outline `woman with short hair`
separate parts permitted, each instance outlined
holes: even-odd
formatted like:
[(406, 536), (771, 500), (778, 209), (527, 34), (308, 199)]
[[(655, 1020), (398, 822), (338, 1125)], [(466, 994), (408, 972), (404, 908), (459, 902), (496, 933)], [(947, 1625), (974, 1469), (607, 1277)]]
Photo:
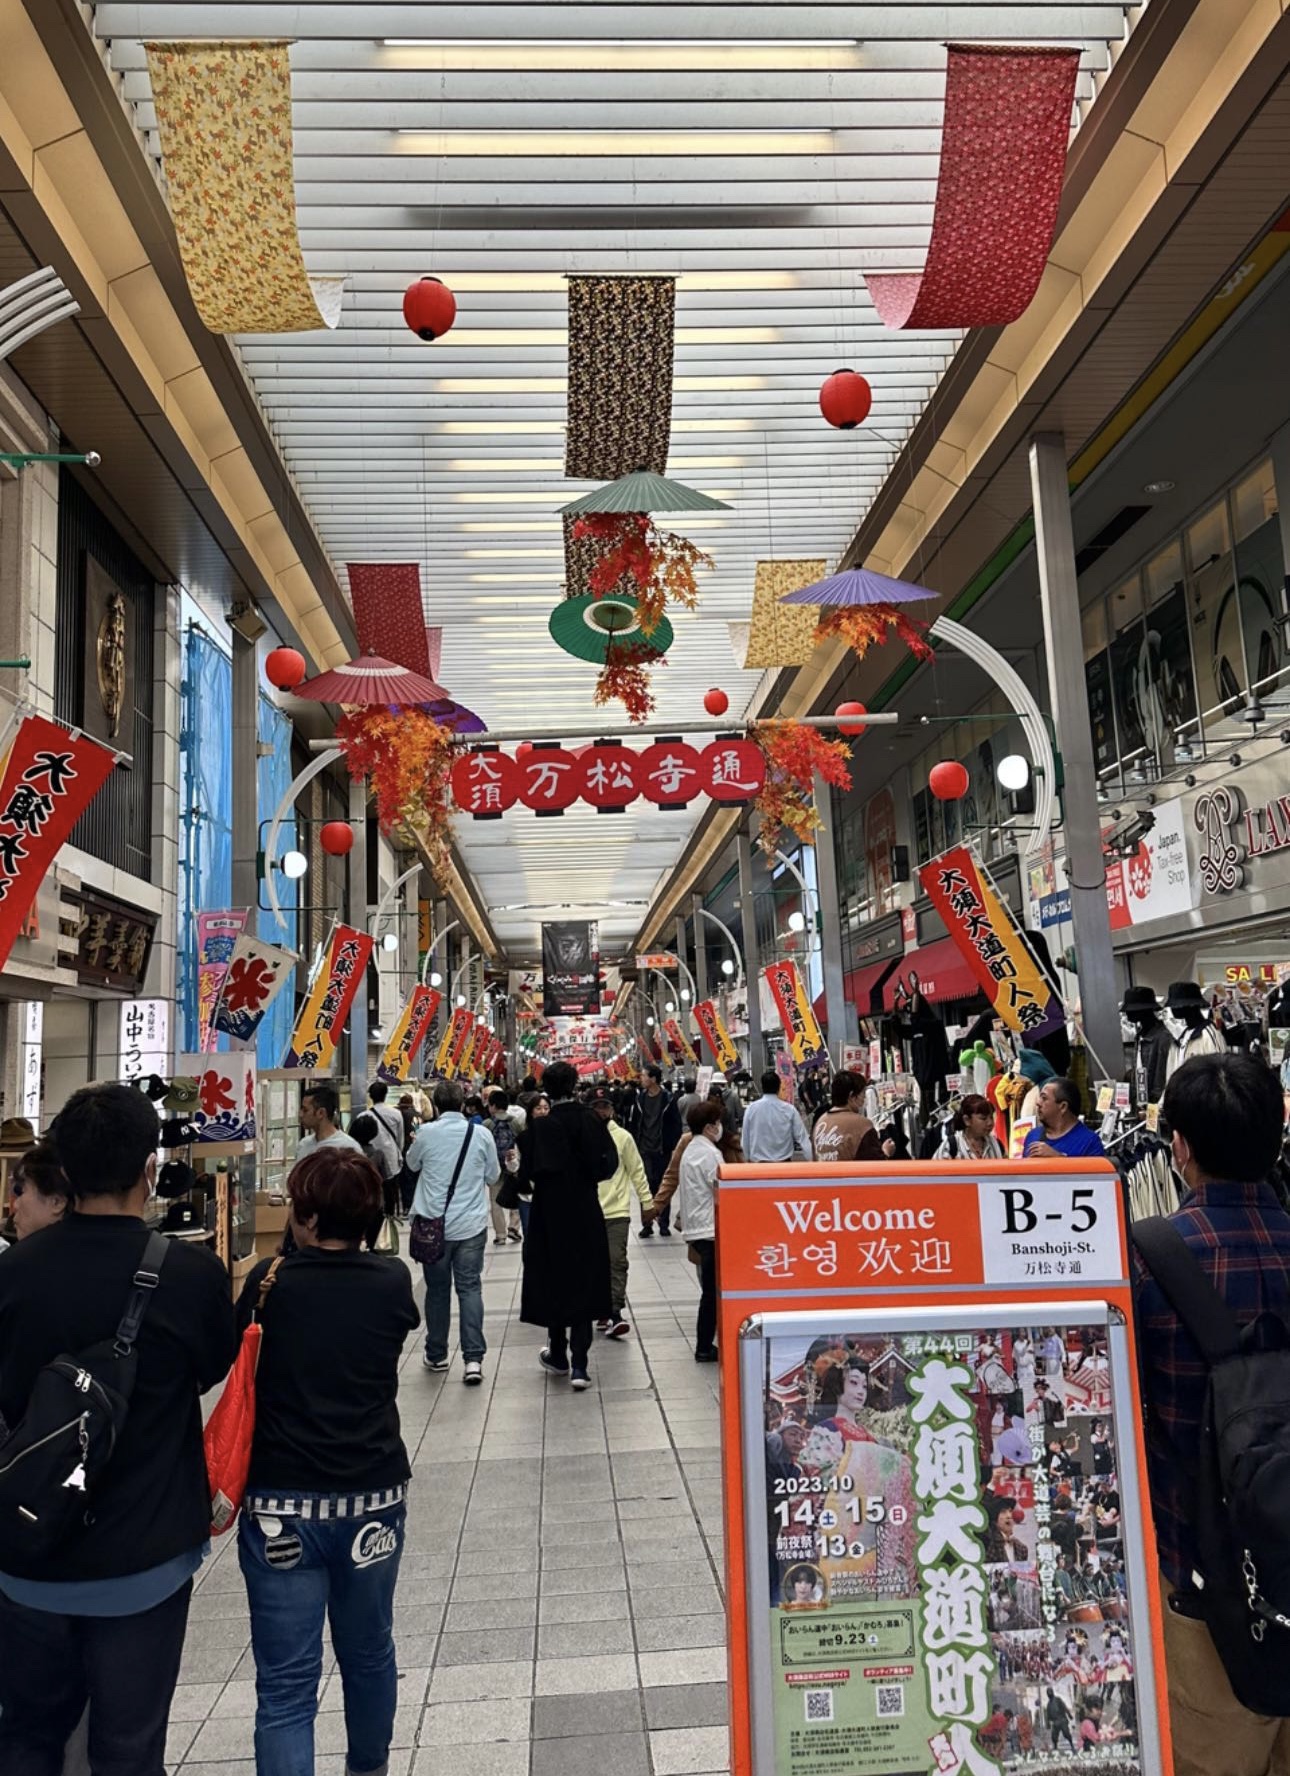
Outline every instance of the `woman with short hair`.
[(257, 1776), (303, 1776), (314, 1769), (314, 1725), (323, 1666), (323, 1627), (329, 1621), (343, 1689), (348, 1770), (355, 1776), (385, 1772), (394, 1725), (398, 1682), (393, 1635), (393, 1598), (404, 1538), (409, 1461), (401, 1436), (397, 1399), (398, 1370), (405, 1341), (419, 1323), (408, 1269), (362, 1249), (367, 1230), (382, 1211), (382, 1180), (376, 1167), (361, 1152), (332, 1145), (319, 1147), (296, 1164), (286, 1182), (296, 1251), (278, 1261), (264, 1260), (249, 1275), (237, 1311), (243, 1329), (258, 1309), (264, 1333), (256, 1383), (256, 1425), (239, 1538), (239, 1557), (248, 1592), (257, 1687), (255, 1738)]
[(695, 1361), (702, 1363), (716, 1362), (717, 1298), (715, 1236), (715, 1207), (718, 1172), (722, 1161), (721, 1145), (725, 1132), (721, 1107), (711, 1099), (692, 1105), (686, 1119), (692, 1139), (681, 1155), (679, 1170), (678, 1207), (680, 1223), (699, 1271), (700, 1298), (696, 1322)]
[(10, 1211), (16, 1239), (20, 1241), (62, 1220), (69, 1206), (70, 1188), (56, 1153), (47, 1142), (38, 1142), (22, 1154), (12, 1174), (9, 1187)]

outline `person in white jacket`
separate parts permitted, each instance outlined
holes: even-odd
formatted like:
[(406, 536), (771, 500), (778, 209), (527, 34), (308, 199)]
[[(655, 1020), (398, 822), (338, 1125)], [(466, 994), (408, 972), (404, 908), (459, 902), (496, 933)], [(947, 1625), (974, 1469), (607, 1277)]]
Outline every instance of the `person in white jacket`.
[(697, 1257), (701, 1292), (696, 1325), (695, 1361), (703, 1363), (715, 1362), (719, 1356), (716, 1345), (717, 1303), (715, 1242), (716, 1195), (723, 1129), (719, 1108), (713, 1099), (693, 1105), (686, 1118), (693, 1138), (681, 1157), (678, 1202), (680, 1221), (692, 1253)]

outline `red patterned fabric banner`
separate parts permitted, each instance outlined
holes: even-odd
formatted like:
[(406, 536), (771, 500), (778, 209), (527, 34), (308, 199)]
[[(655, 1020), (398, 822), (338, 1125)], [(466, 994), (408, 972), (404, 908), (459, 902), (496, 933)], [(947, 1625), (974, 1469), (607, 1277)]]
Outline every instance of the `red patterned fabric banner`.
[(941, 154), (931, 240), (923, 273), (865, 274), (878, 316), (888, 329), (941, 329), (1007, 325), (1021, 317), (1036, 294), (1053, 240), (1063, 183), (1079, 60), (1079, 49), (952, 45), (949, 49)]
[(432, 680), (433, 678), (418, 564), (349, 564), (347, 569), (360, 651), (371, 652)]

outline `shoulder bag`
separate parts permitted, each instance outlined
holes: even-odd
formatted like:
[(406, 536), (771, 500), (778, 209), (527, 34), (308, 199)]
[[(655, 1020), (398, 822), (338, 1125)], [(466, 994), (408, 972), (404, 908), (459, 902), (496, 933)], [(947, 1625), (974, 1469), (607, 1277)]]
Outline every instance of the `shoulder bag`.
[(437, 1263), (444, 1256), (446, 1219), (474, 1132), (474, 1125), (468, 1123), (465, 1137), (452, 1175), (445, 1202), (443, 1215), (438, 1217), (414, 1215), (411, 1222), (408, 1253), (414, 1262), (425, 1264)]
[(262, 1339), (261, 1315), (269, 1293), (275, 1282), (283, 1257), (274, 1258), (260, 1284), (256, 1306), (223, 1391), (205, 1427), (203, 1440), (211, 1498), (211, 1534), (218, 1536), (232, 1526), (241, 1505), (249, 1473), (256, 1416), (256, 1375)]

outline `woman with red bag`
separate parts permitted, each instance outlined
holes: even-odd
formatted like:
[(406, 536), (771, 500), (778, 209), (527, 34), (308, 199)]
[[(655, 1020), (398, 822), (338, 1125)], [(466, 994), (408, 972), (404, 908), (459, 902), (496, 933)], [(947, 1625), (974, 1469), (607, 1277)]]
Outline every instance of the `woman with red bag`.
[[(404, 1342), (419, 1323), (407, 1267), (362, 1249), (366, 1232), (382, 1206), (382, 1177), (368, 1159), (352, 1149), (324, 1145), (297, 1163), (288, 1180), (290, 1223), (297, 1249), (279, 1263), (262, 1311), (254, 1441), (239, 1538), (239, 1558), (248, 1593), (257, 1677), (256, 1776), (312, 1776), (324, 1621), (329, 1618), (343, 1688), (348, 1770), (357, 1776), (386, 1770), (397, 1702), (397, 1670), (392, 1628), (394, 1592), (404, 1539), (409, 1461), (401, 1436), (396, 1381)], [(239, 1305), (239, 1324), (249, 1325), (271, 1260), (250, 1272)]]

